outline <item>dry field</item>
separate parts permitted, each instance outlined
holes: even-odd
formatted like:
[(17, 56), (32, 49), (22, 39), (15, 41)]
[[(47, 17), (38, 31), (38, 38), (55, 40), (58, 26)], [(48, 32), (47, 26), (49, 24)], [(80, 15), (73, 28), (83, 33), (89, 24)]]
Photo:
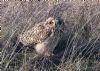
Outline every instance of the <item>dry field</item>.
[[(0, 13), (1, 17), (0, 24), (0, 71), (100, 71), (100, 1), (98, 0), (29, 0), (24, 1), (16, 0), (17, 1), (12, 0), (6, 1), (7, 0), (2, 0), (0, 4)], [(18, 35), (31, 28), (35, 25), (34, 24), (38, 23), (42, 21), (45, 21), (48, 17), (61, 18), (63, 21), (65, 26), (64, 28), (64, 32), (62, 38), (59, 43), (55, 48), (53, 52), (54, 56), (48, 57), (40, 57), (36, 58), (37, 54), (33, 48), (31, 47), (23, 47), (23, 45), (18, 43), (20, 42), (18, 40)]]

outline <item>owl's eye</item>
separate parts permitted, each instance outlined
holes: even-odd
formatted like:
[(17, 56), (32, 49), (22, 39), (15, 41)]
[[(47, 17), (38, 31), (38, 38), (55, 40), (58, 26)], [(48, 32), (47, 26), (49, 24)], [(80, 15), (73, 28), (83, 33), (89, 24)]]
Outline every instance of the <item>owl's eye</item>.
[(53, 22), (51, 20), (49, 24), (53, 24)]
[(51, 25), (53, 25), (55, 22), (53, 20), (48, 23)]

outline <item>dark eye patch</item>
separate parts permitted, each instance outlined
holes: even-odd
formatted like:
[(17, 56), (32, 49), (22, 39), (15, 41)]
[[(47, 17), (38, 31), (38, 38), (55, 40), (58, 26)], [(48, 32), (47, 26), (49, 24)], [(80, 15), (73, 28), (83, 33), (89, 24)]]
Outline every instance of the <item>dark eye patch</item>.
[(53, 21), (51, 21), (48, 23), (52, 25), (53, 23)]

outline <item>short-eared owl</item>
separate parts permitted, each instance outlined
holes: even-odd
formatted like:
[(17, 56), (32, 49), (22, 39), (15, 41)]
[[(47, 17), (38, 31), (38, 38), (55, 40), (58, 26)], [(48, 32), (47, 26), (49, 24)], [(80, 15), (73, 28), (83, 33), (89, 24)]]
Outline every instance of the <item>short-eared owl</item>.
[(49, 17), (45, 22), (41, 22), (37, 24), (33, 25), (35, 26), (30, 29), (21, 34), (20, 34), (18, 38), (19, 38), (19, 42), (20, 42), (24, 45), (26, 46), (31, 45), (35, 44), (33, 45), (35, 46), (33, 46), (38, 54), (43, 55), (49, 56), (56, 46), (61, 38), (60, 39), (61, 35), (61, 31), (63, 31), (63, 22), (62, 22), (58, 19), (52, 18), (54, 17)]

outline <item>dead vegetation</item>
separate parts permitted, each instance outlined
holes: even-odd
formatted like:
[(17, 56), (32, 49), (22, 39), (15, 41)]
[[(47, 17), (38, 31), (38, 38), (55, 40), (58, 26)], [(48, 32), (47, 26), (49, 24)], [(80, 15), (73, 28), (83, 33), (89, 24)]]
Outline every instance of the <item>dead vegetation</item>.
[[(51, 0), (50, 1), (48, 0), (47, 1), (43, 0), (37, 1), (39, 0), (36, 0), (27, 2), (21, 1), (3, 1), (1, 4), (1, 13), (0, 11), (1, 17), (1, 24), (0, 22), (1, 27), (0, 38), (0, 70), (3, 71), (100, 71), (100, 4), (99, 0), (64, 0), (60, 1), (60, 0), (55, 1)], [(30, 29), (36, 23), (43, 21), (49, 17), (51, 17), (50, 16), (58, 18), (59, 17), (62, 19), (65, 25), (64, 30), (65, 28), (64, 33), (62, 39), (56, 47), (53, 53), (54, 53), (54, 56), (53, 57), (41, 58), (36, 58), (37, 55), (34, 50), (35, 49), (24, 47), (18, 42), (17, 37), (20, 33), (22, 33), (26, 30)]]

